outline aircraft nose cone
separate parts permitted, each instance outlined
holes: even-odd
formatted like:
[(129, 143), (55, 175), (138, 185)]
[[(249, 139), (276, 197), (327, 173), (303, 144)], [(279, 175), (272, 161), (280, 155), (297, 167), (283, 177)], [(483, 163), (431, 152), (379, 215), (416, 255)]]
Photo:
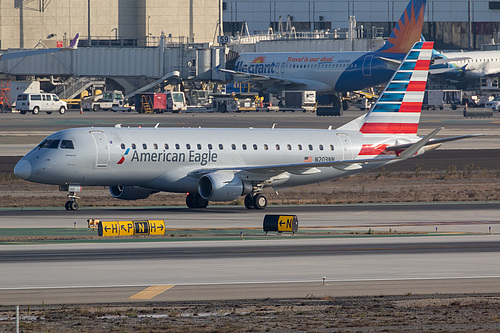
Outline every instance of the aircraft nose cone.
[(25, 160), (20, 160), (16, 165), (14, 169), (14, 174), (19, 178), (23, 179), (27, 179), (30, 177), (32, 169), (31, 166), (30, 162), (29, 162)]

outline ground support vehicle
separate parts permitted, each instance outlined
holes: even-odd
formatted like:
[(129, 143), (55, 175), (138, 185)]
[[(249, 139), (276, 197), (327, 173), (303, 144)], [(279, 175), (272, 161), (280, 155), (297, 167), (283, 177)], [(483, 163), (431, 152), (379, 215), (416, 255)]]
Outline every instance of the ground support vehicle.
[(164, 93), (140, 93), (135, 95), (135, 108), (138, 113), (164, 113), (167, 109), (167, 95)]
[(110, 110), (115, 111), (130, 111), (130, 109), (124, 106), (124, 97), (121, 91), (116, 90), (114, 91), (105, 91), (100, 94), (86, 97), (82, 99), (82, 109), (85, 111), (91, 111), (89, 110), (97, 111), (102, 110), (106, 111)]
[(450, 106), (455, 111), (462, 102), (463, 98), (463, 94), (461, 90), (426, 90), (424, 97), (423, 108), (428, 110), (430, 109), (435, 110), (437, 109), (442, 110), (446, 106)]
[(16, 106), (16, 110), (20, 111), (21, 115), (30, 112), (36, 115), (40, 112), (45, 112), (50, 115), (52, 112), (57, 111), (61, 114), (65, 113), (67, 109), (67, 103), (59, 99), (57, 95), (50, 93), (25, 93), (17, 95)]

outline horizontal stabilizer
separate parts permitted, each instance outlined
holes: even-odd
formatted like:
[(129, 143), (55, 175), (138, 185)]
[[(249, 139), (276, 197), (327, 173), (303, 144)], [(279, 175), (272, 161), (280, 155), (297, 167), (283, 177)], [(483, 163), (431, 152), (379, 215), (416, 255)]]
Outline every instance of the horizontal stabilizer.
[[(446, 142), (459, 140), (469, 138), (481, 136), (485, 135), (483, 134), (472, 134), (470, 135), (466, 135), (451, 137), (436, 139), (432, 139), (427, 142), (424, 146), (439, 144)], [(404, 150), (412, 146), (414, 144), (404, 144), (400, 145), (389, 146), (385, 149), (388, 151), (399, 151)]]

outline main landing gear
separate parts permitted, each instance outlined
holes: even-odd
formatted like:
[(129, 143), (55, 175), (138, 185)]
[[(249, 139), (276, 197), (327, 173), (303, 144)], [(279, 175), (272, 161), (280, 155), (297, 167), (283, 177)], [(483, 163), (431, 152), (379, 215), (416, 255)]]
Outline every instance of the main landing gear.
[(186, 205), (190, 208), (206, 208), (208, 205), (209, 200), (204, 199), (197, 193), (189, 193), (186, 197)]
[(267, 204), (267, 198), (261, 193), (257, 193), (253, 192), (245, 196), (244, 203), (246, 208), (249, 209), (262, 209), (266, 208)]

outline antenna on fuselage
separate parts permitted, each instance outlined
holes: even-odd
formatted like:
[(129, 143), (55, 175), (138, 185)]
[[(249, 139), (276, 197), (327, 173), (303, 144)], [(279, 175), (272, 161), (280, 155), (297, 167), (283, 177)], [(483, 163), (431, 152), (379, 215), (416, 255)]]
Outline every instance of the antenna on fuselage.
[(275, 127), (277, 124), (278, 123), (273, 123), (272, 128), (273, 129), (275, 129)]
[(122, 124), (115, 124), (115, 128), (121, 128), (122, 126)]
[(161, 123), (157, 123), (154, 127), (154, 128), (158, 128), (160, 124)]

